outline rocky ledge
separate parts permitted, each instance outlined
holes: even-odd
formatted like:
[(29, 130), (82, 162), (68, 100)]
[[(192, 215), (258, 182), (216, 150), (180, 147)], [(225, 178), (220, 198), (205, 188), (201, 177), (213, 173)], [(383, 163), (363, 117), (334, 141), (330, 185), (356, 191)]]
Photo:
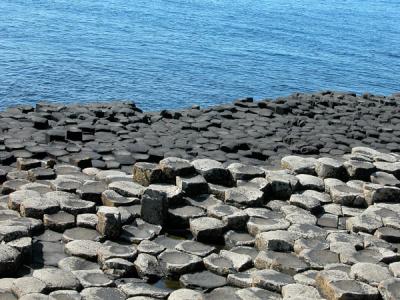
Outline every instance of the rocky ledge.
[(398, 152), (400, 148), (400, 94), (385, 97), (366, 94), (359, 96), (349, 93), (345, 94), (327, 91), (316, 94), (295, 94), (288, 97), (254, 102), (251, 98), (242, 99), (230, 104), (201, 109), (196, 106), (190, 109), (178, 111), (143, 112), (132, 103), (120, 103), (65, 106), (47, 103), (38, 103), (36, 107), (22, 106), (12, 108), (0, 113), (0, 163), (6, 164), (14, 162), (16, 157), (46, 159), (55, 159), (64, 163), (69, 163), (83, 167), (91, 166), (101, 169), (121, 169), (130, 174), (132, 164), (139, 161), (158, 162), (165, 157), (178, 157), (190, 160), (197, 158), (212, 158), (227, 165), (232, 162), (241, 162), (247, 164), (277, 166), (284, 155), (308, 155), (340, 156), (351, 151), (351, 147), (362, 146), (371, 147), (382, 152)]
[(144, 113), (131, 104), (76, 106), (66, 107), (38, 103), (37, 108), (19, 107), (1, 113), (0, 206), (0, 299), (92, 300), (211, 299), (255, 300), (260, 299), (352, 299), (400, 299), (400, 170), (398, 101), (396, 97), (326, 93), (311, 95), (295, 95), (284, 100), (252, 102), (248, 99), (229, 105), (203, 110), (196, 108), (179, 112)]

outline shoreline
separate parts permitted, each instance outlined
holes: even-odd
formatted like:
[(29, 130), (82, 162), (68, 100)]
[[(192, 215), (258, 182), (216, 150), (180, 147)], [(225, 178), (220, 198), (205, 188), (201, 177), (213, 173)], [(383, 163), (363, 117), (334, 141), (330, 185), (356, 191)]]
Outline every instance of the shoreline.
[(47, 103), (38, 103), (36, 107), (26, 106), (19, 106), (0, 112), (0, 130), (8, 147), (2, 142), (0, 153), (18, 151), (27, 159), (32, 153), (28, 147), (34, 147), (33, 157), (44, 158), (53, 158), (63, 162), (68, 162), (82, 152), (93, 161), (97, 168), (122, 168), (136, 161), (144, 161), (157, 162), (164, 157), (173, 156), (189, 159), (205, 157), (209, 157), (226, 164), (235, 161), (258, 165), (264, 164), (277, 167), (281, 156), (289, 154), (313, 156), (319, 154), (337, 157), (347, 153), (355, 146), (372, 146), (380, 151), (400, 151), (400, 134), (397, 128), (400, 123), (400, 94), (388, 96), (375, 96), (367, 94), (357, 96), (353, 93), (336, 93), (327, 91), (313, 94), (296, 94), (283, 98), (253, 102), (252, 97), (230, 103), (202, 109), (195, 105), (191, 108), (178, 110), (164, 110), (156, 112), (144, 112), (132, 102), (95, 103), (80, 105), (62, 105)]

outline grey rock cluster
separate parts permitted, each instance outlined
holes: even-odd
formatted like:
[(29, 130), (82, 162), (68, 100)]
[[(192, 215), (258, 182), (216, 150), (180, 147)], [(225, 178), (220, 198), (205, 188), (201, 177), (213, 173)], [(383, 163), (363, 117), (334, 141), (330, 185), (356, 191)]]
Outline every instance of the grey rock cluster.
[[(254, 103), (248, 100), (235, 102), (231, 107), (158, 114), (141, 112), (132, 105), (124, 104), (113, 106), (102, 105), (66, 107), (39, 104), (37, 108), (21, 107), (1, 113), (0, 161), (0, 299), (65, 299), (78, 300), (111, 299), (134, 300), (165, 299), (236, 299), (241, 300), (264, 299), (400, 299), (400, 156), (390, 144), (396, 142), (398, 123), (384, 113), (386, 107), (397, 110), (397, 103), (388, 97), (342, 95), (324, 92), (301, 103), (302, 95), (295, 95), (283, 101)], [(234, 152), (221, 138), (226, 156), (208, 156), (192, 142), (198, 153), (171, 145), (178, 155), (150, 156), (158, 146), (147, 143), (158, 139), (147, 131), (145, 140), (131, 133), (143, 132), (144, 126), (166, 133), (156, 125), (190, 123), (188, 119), (199, 119), (188, 127), (181, 127), (184, 136), (191, 137), (187, 129), (208, 136), (200, 145), (210, 145), (211, 132), (229, 131), (229, 127), (206, 118), (216, 112), (241, 126), (258, 129), (254, 122), (261, 118), (272, 119), (296, 114), (306, 139), (311, 129), (303, 119), (312, 119), (319, 123), (323, 114), (331, 114), (332, 126), (341, 128), (352, 115), (354, 124), (352, 140), (363, 140), (359, 128), (367, 125), (357, 121), (354, 111), (364, 113), (363, 107), (381, 109), (381, 115), (370, 114), (387, 125), (373, 128), (379, 133), (370, 135), (376, 140), (354, 145), (350, 143), (341, 151), (325, 151), (320, 147), (313, 157), (279, 150), (280, 166), (271, 167), (270, 161), (244, 156), (245, 137), (234, 137), (240, 145)], [(12, 125), (28, 128), (34, 124), (30, 136), (18, 135), (19, 142), (12, 136)], [(47, 138), (49, 148), (44, 149), (36, 140), (43, 136)], [(126, 142), (130, 150), (115, 149)], [(113, 141), (109, 143), (96, 144), (96, 140)], [(341, 135), (333, 139), (350, 141)], [(222, 126), (207, 126), (211, 121)], [(247, 135), (253, 138), (253, 130)]]
[[(103, 170), (93, 167), (81, 168), (73, 165), (21, 158), (10, 166), (2, 168), (5, 178), (0, 199), (0, 296), (5, 299), (211, 299), (219, 297), (230, 299), (397, 299), (400, 295), (400, 256), (397, 249), (400, 244), (400, 154), (380, 152), (369, 147), (354, 147), (349, 154), (334, 158), (313, 158), (290, 155), (282, 158), (280, 170), (238, 163), (226, 166), (215, 160), (202, 158), (191, 161), (175, 157), (164, 158), (159, 164), (139, 162), (133, 165), (131, 174), (115, 170)], [(52, 178), (38, 179), (28, 176), (29, 171), (39, 168), (53, 174)]]
[[(71, 105), (67, 106), (49, 103), (38, 103), (35, 107), (19, 106), (0, 112), (0, 131), (2, 138), (0, 148), (0, 164), (14, 163), (18, 157), (27, 158), (19, 167), (31, 169), (29, 176), (40, 179), (50, 179), (55, 175), (50, 171), (38, 167), (37, 159), (53, 159), (83, 168), (91, 166), (102, 169), (122, 169), (128, 173), (132, 172), (131, 165), (141, 161), (146, 167), (146, 173), (139, 164), (136, 171), (142, 185), (160, 180), (160, 170), (151, 168), (145, 163), (157, 163), (164, 158), (177, 157), (189, 160), (211, 158), (227, 166), (233, 162), (239, 162), (250, 165), (277, 166), (284, 155), (328, 156), (318, 172), (340, 172), (327, 159), (349, 153), (352, 147), (367, 146), (383, 152), (396, 152), (400, 147), (399, 115), (400, 109), (400, 95), (380, 96), (369, 94), (360, 95), (327, 91), (311, 94), (295, 94), (273, 100), (254, 101), (250, 98), (240, 99), (232, 103), (201, 109), (197, 107), (177, 111), (143, 112), (132, 103), (122, 102), (107, 104)], [(209, 170), (221, 169), (219, 164), (205, 166), (200, 161), (194, 166), (210, 183)], [(73, 189), (74, 183), (63, 183)]]

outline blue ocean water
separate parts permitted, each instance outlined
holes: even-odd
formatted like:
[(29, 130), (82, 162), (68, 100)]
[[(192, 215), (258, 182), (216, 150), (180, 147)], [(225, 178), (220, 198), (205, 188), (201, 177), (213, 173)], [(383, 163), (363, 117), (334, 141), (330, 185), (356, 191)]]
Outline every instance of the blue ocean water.
[(400, 0), (342, 0), (330, 1), (308, 0), (120, 0), (0, 0), (0, 109), (15, 104), (32, 104), (39, 100), (67, 103), (118, 100), (134, 100), (142, 108), (150, 110), (185, 107), (195, 103), (204, 106), (228, 101), (245, 96), (264, 98), (286, 95), (296, 91), (315, 91), (325, 89), (361, 92), (367, 91), (379, 94), (389, 94), (400, 90)]

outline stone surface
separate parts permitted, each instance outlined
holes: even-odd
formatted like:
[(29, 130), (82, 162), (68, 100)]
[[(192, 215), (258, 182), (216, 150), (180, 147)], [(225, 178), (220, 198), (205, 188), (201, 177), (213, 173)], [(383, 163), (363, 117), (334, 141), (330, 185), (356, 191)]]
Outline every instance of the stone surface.
[(283, 287), (282, 288), (282, 296), (286, 299), (321, 299), (321, 297), (317, 289), (313, 287), (305, 285), (295, 283), (293, 284), (289, 284)]
[(259, 270), (252, 273), (252, 282), (254, 286), (265, 289), (275, 292), (281, 292), (282, 287), (289, 284), (295, 283), (292, 277), (290, 276), (274, 270)]
[(70, 242), (65, 245), (65, 251), (67, 254), (87, 259), (96, 259), (97, 257), (98, 250), (102, 247), (101, 243), (89, 240), (75, 240)]
[(194, 167), (190, 164), (188, 160), (183, 159), (175, 157), (170, 157), (164, 159), (159, 162), (160, 166), (165, 176), (171, 180), (174, 180), (176, 176), (183, 176), (192, 174), (194, 171)]
[(293, 233), (283, 230), (272, 231), (264, 232), (257, 234), (255, 242), (257, 249), (266, 251), (269, 250), (281, 252), (289, 252), (293, 250), (294, 243), (298, 236), (297, 234)]
[(168, 300), (202, 300), (204, 299), (202, 293), (199, 292), (194, 290), (188, 289), (180, 289), (174, 291), (169, 295)]
[(102, 206), (98, 208), (97, 214), (98, 220), (96, 228), (99, 233), (104, 237), (112, 239), (115, 239), (119, 237), (121, 228), (121, 215), (119, 210), (114, 207), (110, 207)]
[(41, 281), (46, 285), (46, 289), (52, 291), (62, 289), (71, 289), (73, 290), (79, 288), (79, 282), (76, 278), (71, 272), (53, 268), (43, 268), (45, 269), (35, 270), (32, 276), (37, 279)]
[(18, 250), (13, 247), (7, 245), (1, 244), (0, 245), (0, 272), (1, 276), (5, 276), (6, 275), (15, 273), (18, 269), (21, 263), (21, 254)]
[(123, 196), (128, 197), (139, 197), (144, 193), (145, 189), (142, 185), (133, 182), (123, 181), (116, 181), (109, 184), (108, 189), (113, 190)]
[(190, 221), (190, 230), (197, 241), (204, 242), (221, 242), (223, 238), (223, 234), (225, 230), (225, 224), (221, 221), (215, 218), (205, 217), (194, 219)]
[(142, 218), (146, 221), (153, 224), (159, 225), (163, 225), (166, 223), (168, 216), (168, 210), (169, 202), (167, 196), (165, 192), (155, 190), (147, 189), (142, 198), (141, 213)]
[(204, 177), (206, 181), (211, 183), (218, 184), (226, 186), (231, 186), (233, 183), (233, 178), (231, 174), (228, 169), (224, 168), (222, 163), (212, 159), (208, 159), (204, 158), (205, 159), (197, 159), (192, 161), (192, 164), (198, 173), (199, 173)]
[(189, 254), (174, 250), (167, 250), (160, 254), (158, 258), (162, 269), (165, 275), (172, 277), (181, 275), (187, 273), (191, 273), (201, 269), (203, 265), (201, 259), (197, 256)]
[(377, 287), (380, 282), (388, 279), (392, 278), (392, 276), (387, 268), (381, 266), (376, 264), (368, 263), (357, 263), (351, 266), (350, 277), (364, 282)]
[(292, 276), (300, 272), (307, 270), (309, 266), (303, 259), (299, 258), (295, 255), (290, 253), (283, 253), (271, 251), (260, 251), (256, 258), (254, 262), (256, 268), (261, 269), (272, 269)]
[(212, 273), (208, 271), (204, 271), (202, 272), (182, 275), (180, 278), (180, 282), (185, 288), (198, 289), (208, 290), (224, 286), (227, 284), (226, 278)]
[(44, 292), (46, 288), (46, 284), (40, 280), (36, 278), (32, 277), (23, 277), (15, 280), (14, 280), (11, 288), (13, 292), (16, 296), (21, 297), (27, 294), (34, 293), (40, 293)]
[(82, 298), (85, 299), (98, 300), (105, 299), (126, 300), (126, 294), (122, 291), (120, 289), (109, 287), (89, 287), (91, 288), (86, 288), (81, 291)]
[(159, 279), (162, 275), (162, 271), (159, 263), (156, 257), (148, 254), (142, 253), (140, 253), (134, 263), (134, 265), (139, 276), (142, 278), (149, 279), (147, 280), (153, 281)]
[(182, 190), (185, 194), (190, 195), (196, 195), (207, 194), (209, 190), (208, 185), (206, 181), (203, 176), (199, 175), (194, 175), (190, 177), (185, 177), (177, 176), (176, 179), (176, 184), (178, 188)]
[[(216, 107), (157, 112), (142, 112), (131, 103), (123, 103), (62, 106), (54, 104), (38, 104), (35, 108), (17, 107), (0, 113), (0, 184), (0, 236), (1, 246), (14, 251), (4, 251), (0, 266), (14, 268), (15, 272), (8, 271), (3, 276), (16, 276), (0, 280), (0, 299), (16, 298), (11, 291), (13, 280), (20, 280), (20, 293), (34, 292), (20, 298), (27, 299), (114, 299), (147, 300), (173, 296), (186, 286), (197, 291), (182, 290), (180, 297), (201, 295), (203, 299), (351, 299), (398, 298), (400, 207), (397, 202), (400, 174), (398, 96), (358, 95), (325, 91), (311, 95), (296, 94), (274, 101), (254, 101), (249, 98)], [(49, 275), (46, 283), (31, 273), (49, 269), (62, 271), (62, 277)], [(146, 194), (162, 195), (163, 201), (149, 207)], [(74, 284), (62, 286), (61, 281), (73, 273)], [(120, 215), (120, 224), (114, 227), (109, 221)], [(53, 282), (60, 286), (54, 291), (46, 286)]]
[(398, 299), (400, 296), (400, 280), (396, 278), (397, 279), (391, 278), (393, 279), (388, 279), (383, 281), (380, 283), (378, 288), (381, 294), (383, 299), (386, 300)]
[(157, 183), (162, 181), (162, 170), (157, 164), (144, 162), (138, 162), (134, 165), (133, 170), (133, 180), (138, 183), (144, 186), (148, 186), (153, 183)]
[(72, 215), (66, 212), (61, 211), (54, 214), (45, 214), (43, 217), (43, 222), (45, 226), (45, 227), (58, 232), (63, 232), (67, 229), (72, 228), (75, 226), (75, 217)]

